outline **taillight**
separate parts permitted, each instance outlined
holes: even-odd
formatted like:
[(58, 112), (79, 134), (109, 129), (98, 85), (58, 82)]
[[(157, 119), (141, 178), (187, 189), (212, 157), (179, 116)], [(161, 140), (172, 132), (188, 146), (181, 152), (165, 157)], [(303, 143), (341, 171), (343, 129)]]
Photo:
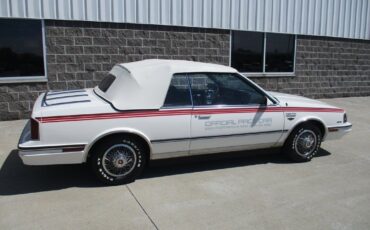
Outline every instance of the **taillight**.
[(30, 120), (31, 124), (31, 139), (34, 140), (38, 140), (39, 138), (39, 123), (35, 120), (31, 118)]

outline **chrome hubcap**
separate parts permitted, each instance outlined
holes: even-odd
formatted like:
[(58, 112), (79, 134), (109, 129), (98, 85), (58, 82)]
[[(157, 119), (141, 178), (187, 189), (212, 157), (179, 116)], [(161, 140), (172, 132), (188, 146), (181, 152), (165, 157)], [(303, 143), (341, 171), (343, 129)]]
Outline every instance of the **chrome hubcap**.
[(104, 153), (102, 161), (102, 165), (104, 169), (109, 175), (117, 177), (122, 176), (124, 176), (130, 173), (134, 168), (136, 164), (137, 158), (136, 160), (136, 155), (134, 150), (131, 146), (124, 144), (116, 144), (110, 148)]
[(310, 154), (315, 151), (317, 142), (317, 137), (315, 133), (313, 131), (309, 130), (304, 130), (304, 131), (300, 133), (296, 139), (295, 144), (294, 142), (295, 148), (296, 150), (299, 155), (306, 156)]
[(308, 137), (304, 138), (303, 143), (306, 149), (307, 147), (307, 149), (311, 148), (314, 143), (315, 140), (314, 139), (312, 136), (306, 136)]
[(114, 166), (117, 168), (121, 168), (125, 166), (128, 162), (124, 155), (123, 154), (119, 154), (116, 158), (116, 156), (114, 157), (115, 159), (113, 161)]

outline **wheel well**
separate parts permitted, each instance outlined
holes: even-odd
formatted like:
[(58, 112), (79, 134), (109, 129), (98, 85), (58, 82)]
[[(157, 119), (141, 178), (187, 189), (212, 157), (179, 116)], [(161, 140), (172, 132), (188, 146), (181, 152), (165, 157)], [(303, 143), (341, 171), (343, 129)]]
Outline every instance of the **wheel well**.
[(319, 121), (315, 120), (308, 120), (306, 121), (305, 121), (297, 125), (294, 129), (295, 129), (303, 125), (310, 124), (315, 126), (319, 128), (322, 135), (322, 137), (324, 137), (326, 133), (326, 129), (323, 123)]
[(326, 129), (323, 123), (319, 121), (315, 120), (307, 120), (298, 124), (292, 129), (287, 137), (284, 142), (284, 146), (285, 146), (289, 139), (289, 138), (293, 132), (299, 128), (303, 125), (307, 125), (308, 124), (313, 125), (319, 128), (321, 133), (322, 133), (322, 138), (324, 141), (324, 137), (326, 133)]
[(97, 146), (101, 143), (108, 139), (115, 137), (125, 137), (134, 139), (134, 140), (139, 142), (145, 149), (145, 154), (148, 161), (150, 158), (150, 151), (151, 151), (149, 143), (142, 137), (139, 135), (133, 133), (129, 133), (122, 132), (118, 133), (115, 133), (107, 135), (102, 137), (96, 141), (95, 141), (89, 150), (86, 159), (86, 161), (88, 161), (92, 153)]
[(326, 133), (326, 129), (323, 123), (319, 121), (315, 120), (309, 120), (308, 123), (312, 124), (319, 128), (321, 132), (322, 136), (323, 137), (324, 137)]

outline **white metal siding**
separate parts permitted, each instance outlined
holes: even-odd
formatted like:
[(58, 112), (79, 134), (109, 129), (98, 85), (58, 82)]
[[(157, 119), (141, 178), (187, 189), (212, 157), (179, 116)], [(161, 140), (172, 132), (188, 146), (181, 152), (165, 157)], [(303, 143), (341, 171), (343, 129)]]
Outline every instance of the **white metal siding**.
[(11, 18), (24, 18), (70, 20), (98, 21), (107, 22), (119, 22), (168, 25), (215, 28), (241, 30), (313, 35), (365, 39), (370, 39), (370, 0), (0, 0), (0, 17)]

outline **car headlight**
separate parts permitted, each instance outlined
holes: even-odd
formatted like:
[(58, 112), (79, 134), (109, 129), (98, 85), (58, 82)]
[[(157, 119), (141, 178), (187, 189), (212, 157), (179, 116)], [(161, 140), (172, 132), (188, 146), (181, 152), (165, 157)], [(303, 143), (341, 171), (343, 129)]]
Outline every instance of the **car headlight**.
[(344, 113), (343, 118), (343, 123), (346, 123), (347, 121), (347, 115), (348, 114)]

